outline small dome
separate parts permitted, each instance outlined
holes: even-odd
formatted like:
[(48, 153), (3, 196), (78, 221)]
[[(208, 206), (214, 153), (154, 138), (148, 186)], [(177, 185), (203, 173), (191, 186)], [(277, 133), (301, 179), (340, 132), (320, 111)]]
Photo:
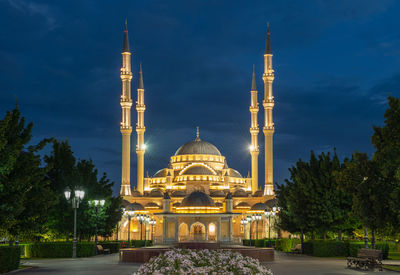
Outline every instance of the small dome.
[(142, 195), (139, 191), (135, 190), (134, 189), (131, 193), (132, 197), (142, 197)]
[(134, 202), (134, 203), (129, 204), (126, 208), (127, 211), (141, 211), (145, 210), (143, 206), (139, 203)]
[(162, 177), (166, 177), (167, 175), (167, 169), (165, 168), (163, 169), (162, 169), (156, 172), (153, 176), (153, 178)]
[(274, 199), (267, 200), (265, 203), (268, 208), (271, 209), (275, 206), (277, 206), (277, 200), (276, 198), (272, 198)]
[(186, 193), (184, 191), (178, 190), (171, 193), (172, 198), (173, 197), (185, 197), (186, 195)]
[(185, 171), (184, 171), (183, 175), (214, 175), (214, 174), (210, 169), (200, 165), (196, 166), (193, 166), (189, 168)]
[(221, 154), (219, 150), (212, 144), (201, 140), (199, 139), (194, 140), (196, 141), (192, 141), (187, 143), (183, 145), (176, 151), (175, 156), (178, 155), (196, 154), (215, 155), (221, 156)]
[(242, 189), (240, 189), (236, 190), (233, 194), (233, 197), (248, 197), (248, 193)]
[(254, 204), (251, 208), (251, 210), (260, 211), (264, 211), (268, 208), (266, 204), (262, 203), (258, 203)]
[(224, 206), (223, 205), (222, 203), (218, 202), (217, 203), (216, 201), (215, 206), (220, 207)]
[(123, 200), (121, 204), (122, 206), (122, 207), (126, 208), (130, 203), (129, 201), (125, 200)]
[(236, 170), (231, 168), (229, 168), (228, 173), (230, 177), (232, 177), (243, 178), (241, 174)]
[(225, 197), (225, 193), (221, 190), (217, 190), (210, 193), (211, 198), (212, 197)]
[(160, 207), (157, 203), (151, 202), (150, 202), (146, 204), (145, 207), (147, 209), (160, 209)]
[(258, 190), (251, 196), (256, 197), (262, 197), (264, 195), (264, 191), (262, 190)]
[(175, 204), (174, 202), (172, 206), (174, 207), (178, 207), (181, 206), (181, 203), (177, 202)]
[(181, 204), (181, 207), (195, 206), (200, 207), (205, 207), (209, 206), (211, 207), (215, 207), (215, 204), (211, 197), (204, 193), (204, 192), (199, 191), (195, 191), (193, 192), (184, 198)]
[(159, 189), (152, 189), (149, 194), (150, 197), (163, 197), (163, 192)]
[(249, 209), (251, 208), (249, 204), (246, 202), (241, 202), (234, 207), (234, 208), (241, 209)]

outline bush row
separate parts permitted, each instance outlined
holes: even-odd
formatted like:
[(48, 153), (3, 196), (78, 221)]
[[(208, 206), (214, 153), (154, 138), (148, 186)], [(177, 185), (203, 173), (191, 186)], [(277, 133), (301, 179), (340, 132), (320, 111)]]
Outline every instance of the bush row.
[(20, 253), (21, 247), (19, 246), (1, 246), (0, 249), (0, 273), (4, 273), (13, 270), (18, 269), (20, 262), (20, 257), (21, 251)]
[(277, 239), (275, 243), (275, 249), (279, 251), (287, 252), (291, 252), (296, 246), (296, 245), (301, 243), (301, 240), (299, 239)]
[[(41, 243), (33, 243), (25, 245), (25, 256), (29, 258), (68, 258), (72, 257), (72, 250), (73, 246), (72, 242), (45, 242)], [(77, 257), (85, 257), (94, 256), (96, 247), (95, 243), (88, 243), (78, 242), (77, 245)]]
[(138, 247), (136, 248), (147, 246), (145, 247), (149, 246), (152, 246), (152, 240), (131, 240), (131, 247)]
[(97, 243), (103, 247), (103, 249), (110, 249), (110, 253), (117, 253), (119, 251), (121, 243), (119, 242), (99, 242)]
[[(362, 242), (335, 241), (313, 240), (315, 241), (305, 241), (303, 245), (304, 245), (304, 253), (308, 255), (319, 257), (344, 257), (349, 256), (356, 257), (359, 250), (364, 247), (364, 243)], [(389, 244), (385, 242), (378, 242), (375, 249), (382, 250), (383, 259), (387, 259), (389, 252)], [(371, 248), (371, 245), (368, 246)]]
[(270, 241), (267, 239), (261, 239), (255, 240), (243, 239), (242, 242), (243, 245), (246, 246), (264, 247), (274, 247), (275, 245), (275, 239), (271, 239)]

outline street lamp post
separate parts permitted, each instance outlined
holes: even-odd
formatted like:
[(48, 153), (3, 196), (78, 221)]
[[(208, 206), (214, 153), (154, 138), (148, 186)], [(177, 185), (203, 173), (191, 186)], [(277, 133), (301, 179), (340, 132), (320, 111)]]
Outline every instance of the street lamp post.
[(124, 209), (124, 216), (125, 214), (128, 218), (128, 246), (130, 249), (131, 245), (130, 237), (131, 231), (131, 218), (134, 214), (134, 210), (131, 209), (129, 204), (127, 207), (127, 209)]
[(105, 203), (105, 200), (94, 200), (89, 202), (90, 204), (90, 205), (94, 206), (95, 210), (96, 217), (95, 232), (95, 238), (96, 248), (97, 250), (98, 238), (98, 211), (99, 207), (103, 207)]
[[(79, 207), (79, 203), (83, 200), (85, 193), (81, 188), (77, 187), (75, 191), (71, 193), (71, 190), (68, 186), (64, 192), (65, 198), (69, 201), (71, 199), (73, 210), (74, 208), (74, 227), (73, 246), (73, 252), (72, 257), (76, 259), (76, 253), (77, 239), (76, 235), (77, 221), (77, 210)], [(75, 195), (71, 198), (72, 193)]]
[(243, 232), (244, 230), (243, 235), (244, 235), (243, 239), (247, 238), (246, 237), (246, 233), (245, 235), (246, 231), (246, 226), (248, 223), (248, 222), (247, 218), (243, 218), (242, 220), (241, 218), (241, 223), (243, 226)]
[(154, 227), (156, 223), (156, 220), (155, 219), (151, 219), (150, 218), (149, 223), (151, 227), (151, 228), (150, 236), (152, 241), (153, 239), (153, 246), (154, 244)]

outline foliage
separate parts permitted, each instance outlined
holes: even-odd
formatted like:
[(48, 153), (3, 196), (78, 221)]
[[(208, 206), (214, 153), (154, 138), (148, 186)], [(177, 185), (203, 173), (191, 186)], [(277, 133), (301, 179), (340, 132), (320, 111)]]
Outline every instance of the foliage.
[(103, 249), (110, 249), (110, 253), (117, 253), (119, 251), (120, 247), (120, 242), (98, 242), (99, 245), (102, 245)]
[(187, 250), (175, 249), (177, 250), (172, 250), (153, 258), (147, 263), (143, 264), (135, 274), (140, 275), (151, 274), (151, 275), (155, 274), (159, 275), (164, 274), (246, 274), (272, 274), (271, 270), (260, 264), (258, 260), (248, 257), (243, 257), (240, 253), (223, 250)]
[(55, 203), (54, 197), (49, 187), (49, 183), (46, 177), (47, 167), (43, 167), (40, 155), (37, 153), (51, 140), (43, 140), (39, 144), (30, 146), (26, 145), (30, 142), (33, 123), (25, 124), (25, 118), (21, 116), (19, 109), (15, 108), (12, 112), (7, 112), (5, 118), (0, 121), (0, 202), (0, 230), (7, 235), (11, 239), (15, 238), (19, 235), (31, 236), (44, 231), (44, 224), (47, 219), (48, 211)]
[(147, 246), (145, 247), (149, 246), (152, 246), (152, 240), (131, 240), (131, 245), (134, 247), (138, 247), (136, 248)]
[[(84, 200), (80, 204), (77, 210), (78, 219), (77, 226), (80, 238), (90, 238), (96, 234), (106, 237), (111, 236), (113, 231), (121, 217), (122, 213), (121, 206), (121, 197), (112, 197), (112, 187), (114, 183), (109, 180), (104, 173), (99, 179), (97, 170), (91, 160), (82, 160), (76, 161), (68, 141), (54, 142), (51, 154), (45, 157), (46, 163), (53, 168), (47, 173), (51, 183), (51, 187), (58, 198), (58, 203), (51, 213), (48, 225), (51, 230), (57, 235), (65, 235), (68, 239), (73, 229), (73, 213), (70, 202), (66, 201), (64, 194), (64, 190), (68, 187), (73, 190), (80, 186), (85, 192)], [(105, 199), (105, 206), (96, 208), (87, 202), (98, 199)]]
[(307, 232), (319, 232), (325, 234), (330, 230), (348, 230), (354, 228), (355, 220), (350, 216), (351, 204), (351, 197), (338, 188), (337, 179), (335, 175), (342, 169), (341, 164), (337, 156), (336, 151), (332, 155), (323, 153), (316, 157), (312, 151), (309, 162), (299, 160), (296, 165), (289, 169), (290, 173), (290, 180), (286, 180), (286, 185), (278, 185), (277, 192), (278, 204), (281, 210), (279, 213), (279, 224), (281, 228), (290, 232), (295, 233), (300, 231)]
[(0, 249), (0, 273), (2, 273), (17, 269), (18, 269), (20, 261), (20, 251), (21, 247), (17, 246), (1, 246)]
[(315, 241), (309, 241), (305, 242), (305, 246), (310, 246), (306, 249), (306, 254), (318, 257), (330, 257), (347, 256), (349, 252), (349, 242), (337, 241), (336, 241), (335, 241), (313, 240)]
[(291, 252), (296, 246), (296, 245), (301, 243), (301, 240), (299, 239), (277, 239), (275, 243), (275, 249), (279, 251), (287, 252)]
[(374, 195), (377, 199), (385, 197), (384, 205), (387, 215), (383, 221), (394, 227), (399, 233), (400, 219), (400, 206), (398, 202), (400, 201), (400, 98), (388, 96), (388, 103), (389, 107), (384, 114), (385, 120), (385, 125), (382, 127), (373, 126), (374, 133), (372, 137), (372, 143), (376, 150), (373, 156), (372, 160), (376, 165), (377, 169), (379, 169), (379, 179), (374, 183), (380, 186), (378, 192), (380, 193)]
[[(349, 249), (348, 256), (356, 257), (358, 252), (360, 249), (365, 247), (364, 244), (365, 246), (364, 242), (350, 242), (349, 245)], [(377, 242), (376, 244), (376, 248), (377, 250), (381, 250), (382, 252), (383, 259), (388, 259), (389, 251), (389, 244), (386, 242)], [(371, 248), (371, 245), (369, 245), (369, 248)]]
[[(72, 257), (73, 242), (39, 242), (37, 243), (32, 243), (25, 245), (25, 256), (28, 258), (68, 258)], [(77, 242), (77, 257), (87, 257), (95, 255), (95, 243)]]
[(255, 245), (255, 241), (253, 238), (252, 240), (248, 239), (243, 239), (242, 242), (243, 245), (246, 246), (253, 246)]

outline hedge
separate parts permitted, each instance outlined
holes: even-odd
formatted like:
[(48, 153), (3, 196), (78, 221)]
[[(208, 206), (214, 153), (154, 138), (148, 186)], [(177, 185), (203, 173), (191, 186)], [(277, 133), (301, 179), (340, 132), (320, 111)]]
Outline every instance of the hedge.
[(0, 249), (0, 273), (4, 273), (13, 270), (18, 269), (20, 262), (20, 257), (21, 251), (20, 253), (21, 247), (19, 246), (1, 246)]
[(279, 251), (287, 252), (291, 252), (296, 246), (296, 245), (301, 243), (301, 240), (299, 239), (277, 239), (275, 242), (275, 249)]
[(133, 247), (137, 247), (152, 246), (152, 240), (131, 240), (131, 246)]
[(110, 253), (117, 253), (119, 251), (120, 247), (120, 242), (99, 242), (97, 243), (103, 247), (103, 249), (110, 249)]
[[(364, 243), (362, 242), (333, 241), (316, 240), (312, 241), (307, 241), (303, 243), (304, 249), (304, 254), (319, 257), (344, 257), (349, 256), (356, 257), (359, 249), (364, 247)], [(383, 259), (387, 259), (389, 252), (389, 244), (385, 242), (376, 242), (376, 249), (382, 250)], [(369, 243), (369, 249), (371, 246)]]
[(255, 244), (255, 240), (243, 239), (242, 242), (243, 246), (254, 246)]
[[(68, 258), (72, 257), (72, 250), (73, 246), (72, 242), (45, 242), (41, 243), (33, 243), (25, 245), (25, 256), (29, 258)], [(95, 243), (86, 243), (79, 242), (77, 245), (77, 257), (87, 257), (95, 255)]]

